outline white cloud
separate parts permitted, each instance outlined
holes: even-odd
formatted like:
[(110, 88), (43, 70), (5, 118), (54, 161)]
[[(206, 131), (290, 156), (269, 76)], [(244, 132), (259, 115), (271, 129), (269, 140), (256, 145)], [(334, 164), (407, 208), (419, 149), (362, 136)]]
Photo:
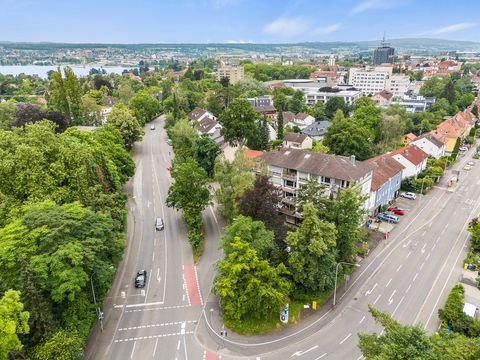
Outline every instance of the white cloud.
[(402, 4), (406, 2), (405, 0), (364, 0), (354, 7), (351, 11), (352, 14), (356, 14), (375, 9), (386, 9), (394, 7)]
[(438, 35), (443, 34), (450, 33), (454, 32), (471, 28), (477, 26), (476, 24), (467, 22), (463, 22), (465, 23), (460, 23), (454, 24), (440, 28), (435, 29), (428, 32), (426, 33), (431, 34)]
[(327, 34), (335, 32), (341, 28), (342, 24), (340, 23), (336, 23), (327, 26), (315, 29), (314, 32), (316, 34)]
[(301, 17), (280, 17), (264, 26), (264, 32), (274, 35), (278, 35), (282, 37), (293, 37), (301, 34), (307, 31), (309, 27), (309, 22)]
[(243, 40), (239, 39), (241, 40), (227, 40), (227, 43), (230, 44), (249, 44), (254, 42), (250, 40)]

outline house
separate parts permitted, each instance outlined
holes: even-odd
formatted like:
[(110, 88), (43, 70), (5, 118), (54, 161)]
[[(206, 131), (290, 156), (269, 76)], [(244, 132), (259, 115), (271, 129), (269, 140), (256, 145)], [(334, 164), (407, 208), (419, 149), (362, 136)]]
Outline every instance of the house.
[(249, 159), (255, 159), (263, 155), (264, 153), (263, 151), (255, 150), (251, 149), (246, 147), (244, 152), (245, 156)]
[(268, 117), (271, 118), (275, 117), (277, 115), (277, 111), (275, 107), (271, 105), (265, 105), (261, 106), (256, 106), (254, 107), (254, 111), (260, 114)]
[(369, 212), (371, 216), (374, 216), (381, 212), (383, 206), (390, 204), (399, 194), (402, 177), (402, 173), (405, 168), (403, 165), (394, 159), (386, 155), (382, 155), (365, 161), (373, 167), (373, 171), (370, 196), (369, 199)]
[(445, 154), (450, 155), (453, 151), (458, 138), (462, 139), (469, 135), (470, 130), (474, 125), (476, 120), (474, 116), (469, 112), (459, 112), (454, 116), (448, 117), (441, 123), (437, 127), (434, 131), (434, 135), (438, 137), (444, 138), (446, 143)]
[(224, 139), (221, 133), (222, 126), (217, 121), (213, 119), (208, 117), (204, 117), (203, 119), (196, 124), (196, 128), (199, 135), (207, 134), (210, 138), (220, 145), (224, 143)]
[(412, 144), (418, 147), (428, 154), (428, 155), (438, 159), (445, 155), (446, 144), (438, 138), (432, 133), (427, 133), (417, 137), (415, 140), (411, 141), (411, 145)]
[(317, 121), (302, 130), (301, 129), (301, 133), (307, 135), (313, 139), (319, 141), (323, 140), (324, 135), (327, 130), (331, 125), (332, 123), (329, 121)]
[(415, 140), (416, 136), (416, 135), (412, 133), (407, 133), (409, 134), (404, 135), (403, 139), (403, 143), (406, 145), (410, 144), (411, 142)]
[(198, 107), (196, 107), (187, 115), (188, 119), (192, 121), (196, 121), (198, 122), (202, 120), (207, 117), (212, 119), (215, 120), (216, 120), (216, 118), (213, 114), (206, 110)]
[(289, 111), (285, 111), (284, 113), (283, 111), (283, 121), (284, 127), (288, 126), (292, 128), (296, 126), (301, 129), (303, 129), (310, 125), (315, 121), (314, 117), (310, 115), (305, 113), (301, 113), (293, 114), (293, 113)]
[(374, 100), (377, 105), (381, 107), (387, 107), (390, 105), (392, 97), (393, 97), (393, 93), (390, 92), (386, 90), (382, 90), (372, 96), (372, 100)]
[(417, 176), (421, 172), (426, 169), (427, 164), (428, 154), (418, 147), (411, 144), (386, 154), (390, 157), (394, 159), (406, 168), (402, 171), (402, 180), (408, 177)]
[[(296, 195), (301, 186), (311, 181), (315, 181), (325, 186), (325, 195), (336, 196), (341, 189), (352, 188), (358, 189), (362, 195), (369, 197), (372, 179), (372, 167), (366, 163), (356, 160), (354, 156), (348, 157), (307, 152), (303, 150), (290, 148), (283, 148), (263, 154), (258, 160), (266, 164), (271, 183), (277, 186), (282, 192), (282, 201), (279, 211), (286, 215), (286, 222), (297, 225), (301, 219), (296, 207)], [(368, 198), (364, 204), (366, 210), (368, 207)]]
[(312, 139), (308, 136), (304, 134), (291, 132), (287, 134), (284, 138), (284, 144), (283, 142), (284, 147), (288, 148), (305, 149), (311, 149), (313, 145), (313, 143)]

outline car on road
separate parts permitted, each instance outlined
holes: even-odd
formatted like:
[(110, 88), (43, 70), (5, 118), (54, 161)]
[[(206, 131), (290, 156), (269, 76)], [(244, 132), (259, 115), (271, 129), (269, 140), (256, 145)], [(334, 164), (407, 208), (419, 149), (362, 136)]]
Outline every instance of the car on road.
[(168, 137), (166, 141), (167, 143), (167, 144), (171, 146), (172, 144), (172, 140), (169, 138)]
[(468, 165), (466, 165), (462, 168), (467, 171), (471, 170), (471, 166), (467, 164)]
[(376, 217), (379, 219), (386, 222), (395, 223), (395, 224), (399, 222), (399, 217), (389, 212), (383, 212), (385, 213), (381, 213)]
[(468, 147), (464, 146), (462, 146), (458, 149), (463, 152), (464, 152), (468, 151)]
[(151, 130), (155, 130), (155, 125), (152, 124), (150, 128)]
[(137, 272), (135, 279), (135, 288), (141, 288), (145, 287), (146, 282), (147, 272), (146, 270), (141, 270)]
[(164, 223), (162, 218), (156, 218), (155, 225), (155, 230), (158, 231), (164, 230)]
[(475, 164), (475, 162), (471, 160), (472, 161), (468, 161), (467, 164), (467, 165), (472, 166), (476, 165)]
[(405, 215), (406, 211), (407, 210), (397, 207), (389, 207), (387, 210), (392, 213), (398, 215)]
[(416, 199), (416, 194), (412, 192), (403, 192), (399, 195), (402, 197), (407, 199), (414, 200)]

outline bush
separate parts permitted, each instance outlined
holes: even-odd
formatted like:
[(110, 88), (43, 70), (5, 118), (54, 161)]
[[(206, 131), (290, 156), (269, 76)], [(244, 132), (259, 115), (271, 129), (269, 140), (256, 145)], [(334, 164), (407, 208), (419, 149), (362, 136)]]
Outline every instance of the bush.
[(444, 308), (439, 310), (439, 316), (441, 323), (444, 328), (450, 328), (452, 331), (467, 335), (469, 334), (471, 323), (472, 325), (472, 319), (467, 316), (463, 311), (464, 301), (464, 289), (461, 284), (457, 284), (452, 290), (449, 295), (445, 304)]

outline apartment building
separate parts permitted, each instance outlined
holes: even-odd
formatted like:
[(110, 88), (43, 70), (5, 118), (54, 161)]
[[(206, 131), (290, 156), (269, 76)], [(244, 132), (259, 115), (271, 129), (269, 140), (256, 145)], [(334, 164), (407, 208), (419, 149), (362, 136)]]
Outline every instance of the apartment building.
[(244, 70), (243, 66), (232, 65), (228, 65), (228, 66), (219, 67), (217, 70), (216, 77), (217, 81), (219, 81), (223, 78), (228, 78), (230, 84), (234, 84), (244, 80)]
[(364, 208), (368, 211), (370, 190), (372, 181), (373, 167), (364, 162), (357, 161), (354, 156), (348, 157), (314, 153), (310, 153), (303, 150), (290, 148), (283, 148), (265, 154), (259, 157), (260, 161), (266, 164), (270, 180), (275, 185), (282, 190), (282, 201), (278, 208), (286, 217), (286, 222), (296, 225), (300, 222), (301, 216), (297, 211), (296, 202), (296, 195), (301, 186), (312, 180), (324, 185), (326, 195), (336, 195), (342, 189), (355, 187), (366, 197)]
[(379, 67), (354, 68), (350, 68), (349, 73), (349, 84), (363, 93), (363, 95), (372, 95), (387, 89), (387, 81), (392, 75), (392, 67), (383, 67), (377, 66)]
[(333, 87), (325, 86), (324, 83), (313, 80), (303, 79), (292, 79), (290, 80), (285, 80), (284, 83), (286, 86), (291, 87), (296, 90), (301, 90), (305, 95), (306, 104), (313, 105), (319, 102), (325, 103), (333, 97), (340, 97), (344, 99), (345, 103), (352, 105), (356, 100), (362, 96), (362, 92), (350, 86), (337, 86)]
[(393, 74), (387, 78), (386, 83), (385, 90), (389, 91), (395, 96), (401, 96), (408, 91), (411, 90), (412, 83), (409, 76), (405, 74)]

